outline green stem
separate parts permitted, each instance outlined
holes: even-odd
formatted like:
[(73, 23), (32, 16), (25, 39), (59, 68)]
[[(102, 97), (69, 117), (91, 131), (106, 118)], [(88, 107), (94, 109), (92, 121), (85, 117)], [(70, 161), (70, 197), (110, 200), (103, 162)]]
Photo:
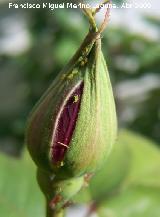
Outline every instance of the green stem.
[(96, 22), (94, 17), (92, 13), (92, 10), (90, 9), (84, 8), (83, 10), (89, 21), (90, 25), (94, 32), (95, 31), (96, 33), (97, 29)]
[(64, 209), (63, 208), (58, 211), (56, 211), (52, 209), (48, 206), (48, 202), (46, 208), (46, 217), (64, 217)]
[(110, 11), (110, 7), (108, 7), (106, 12), (104, 21), (103, 22), (100, 27), (101, 28), (97, 28), (95, 17), (96, 14), (100, 11), (102, 6), (108, 4), (108, 3), (111, 4), (111, 0), (105, 0), (101, 3), (100, 3), (98, 7), (94, 10), (89, 8), (88, 10), (88, 8), (84, 8), (82, 9), (89, 21), (91, 28), (92, 31), (95, 32), (102, 33), (106, 27), (108, 23), (109, 19)]

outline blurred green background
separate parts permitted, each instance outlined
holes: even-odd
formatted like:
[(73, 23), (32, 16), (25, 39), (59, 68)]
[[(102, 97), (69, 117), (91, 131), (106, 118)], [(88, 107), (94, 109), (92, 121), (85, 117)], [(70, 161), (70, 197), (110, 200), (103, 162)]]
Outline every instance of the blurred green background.
[[(0, 151), (12, 156), (19, 157), (24, 149), (24, 135), (27, 116), (34, 105), (58, 73), (70, 59), (83, 40), (88, 30), (88, 24), (86, 19), (80, 10), (64, 9), (51, 11), (48, 9), (8, 9), (8, 1), (0, 1), (0, 120)], [(153, 0), (151, 9), (132, 10), (118, 9), (112, 11), (109, 26), (103, 34), (102, 47), (108, 66), (113, 87), (117, 108), (119, 128), (126, 128), (147, 138), (160, 145), (160, 17), (157, 12), (160, 10), (160, 4), (158, 0)], [(109, 205), (114, 207), (119, 216), (113, 214), (113, 210), (104, 210), (104, 206), (99, 211), (99, 217), (123, 217), (127, 216), (146, 217), (159, 217), (156, 213), (159, 213), (158, 204), (159, 199), (157, 195), (160, 190), (158, 182), (160, 176), (159, 151), (156, 147), (149, 149), (144, 146), (139, 156), (139, 152), (133, 155), (135, 166), (132, 173), (128, 176), (128, 156), (128, 151), (123, 151), (124, 156), (116, 162), (116, 159), (110, 169), (111, 172), (104, 177), (112, 176), (111, 181), (107, 185), (107, 189), (102, 189), (101, 192), (108, 192), (107, 197), (111, 198)], [(35, 169), (28, 156), (19, 161), (1, 156), (0, 159), (1, 170), (0, 189), (1, 195), (6, 195), (6, 201), (0, 197), (0, 210), (4, 217), (12, 217), (41, 216), (44, 211), (43, 206), (38, 206), (38, 202), (42, 204), (42, 196), (36, 187), (34, 171)], [(128, 200), (133, 205), (137, 197), (137, 193), (141, 198), (141, 195), (150, 195), (149, 209), (142, 214), (128, 215), (120, 212), (129, 204), (123, 204), (123, 198), (132, 198)], [(132, 134), (124, 132), (121, 137), (123, 138), (120, 143), (135, 145), (136, 151), (143, 144), (147, 144), (147, 140), (139, 140), (137, 134)], [(127, 191), (118, 192), (119, 198), (118, 202), (114, 201), (115, 187), (122, 190), (124, 185), (120, 185), (122, 177), (118, 178), (117, 174), (124, 175), (130, 187)], [(98, 192), (94, 192), (95, 186), (102, 186), (106, 179), (96, 181), (96, 178), (91, 187), (91, 191), (95, 200)], [(17, 187), (19, 190), (18, 205), (11, 206), (9, 215), (5, 214), (9, 210), (4, 208), (13, 203)], [(102, 20), (104, 16), (98, 15), (98, 21)], [(28, 204), (26, 211), (20, 209)], [(86, 200), (88, 194), (85, 191), (84, 197)], [(136, 203), (132, 208), (132, 210), (136, 209)], [(133, 186), (137, 189), (132, 193)], [(149, 212), (154, 209), (156, 214)], [(156, 164), (150, 168), (151, 163)], [(6, 189), (7, 182), (10, 187)], [(144, 170), (149, 167), (149, 172)], [(123, 2), (117, 0), (112, 3), (119, 2)], [(121, 156), (121, 152), (118, 152), (118, 156)], [(140, 172), (136, 169), (140, 166)], [(139, 189), (139, 185), (144, 187)], [(32, 191), (34, 196), (31, 198)], [(121, 200), (122, 204), (118, 205)], [(16, 206), (19, 207), (17, 212)], [(122, 168), (126, 170), (122, 172)], [(149, 176), (151, 179), (145, 178)], [(135, 185), (135, 180), (138, 180)]]

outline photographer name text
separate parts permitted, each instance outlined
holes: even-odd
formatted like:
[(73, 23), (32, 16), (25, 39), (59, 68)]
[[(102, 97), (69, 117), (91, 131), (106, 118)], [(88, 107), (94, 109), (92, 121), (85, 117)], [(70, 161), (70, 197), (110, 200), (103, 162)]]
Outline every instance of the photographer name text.
[(8, 8), (23, 9), (48, 9), (52, 11), (56, 9), (65, 9), (63, 8), (72, 9), (78, 9), (78, 8), (82, 9), (99, 8), (99, 7), (102, 8), (118, 9), (120, 8), (124, 9), (141, 8), (151, 8), (151, 4), (149, 2), (141, 3), (133, 3), (135, 4), (127, 3), (122, 3), (121, 5), (113, 4), (110, 3), (99, 6), (97, 3), (97, 5), (93, 5), (81, 3), (75, 4), (77, 3), (60, 3), (62, 4), (54, 3), (14, 3), (10, 2), (8, 6), (10, 7)]

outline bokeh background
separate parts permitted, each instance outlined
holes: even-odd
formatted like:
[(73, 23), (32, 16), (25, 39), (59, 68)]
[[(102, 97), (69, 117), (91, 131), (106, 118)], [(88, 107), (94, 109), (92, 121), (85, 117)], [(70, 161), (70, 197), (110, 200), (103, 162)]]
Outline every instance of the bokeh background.
[[(60, 9), (52, 11), (48, 9), (8, 9), (8, 0), (0, 0), (0, 151), (9, 155), (16, 157), (20, 157), (24, 146), (24, 135), (26, 124), (26, 120), (29, 113), (34, 105), (58, 73), (70, 59), (80, 44), (88, 30), (88, 22), (80, 10), (76, 9)], [(141, 1), (142, 4), (147, 2), (151, 4), (151, 8), (113, 9), (111, 11), (110, 23), (103, 35), (102, 47), (108, 65), (114, 92), (117, 108), (119, 127), (129, 129), (146, 137), (160, 145), (160, 13), (160, 4), (159, 0), (149, 0), (147, 1)], [(97, 18), (97, 22), (103, 21), (103, 13), (100, 13)], [(123, 1), (113, 0), (113, 3), (121, 4)], [(56, 1), (51, 2), (56, 3)]]

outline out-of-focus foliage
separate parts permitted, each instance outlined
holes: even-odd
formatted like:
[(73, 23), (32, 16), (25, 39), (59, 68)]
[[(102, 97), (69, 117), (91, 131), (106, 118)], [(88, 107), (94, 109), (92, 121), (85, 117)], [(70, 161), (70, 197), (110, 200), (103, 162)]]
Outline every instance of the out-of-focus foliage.
[(159, 198), (160, 193), (160, 189), (156, 187), (135, 186), (131, 188), (130, 188), (125, 191), (121, 192), (121, 194), (117, 195), (117, 197), (112, 198), (102, 205), (101, 206), (98, 211), (98, 217), (112, 217), (110, 216), (117, 217), (150, 217), (154, 216), (155, 217), (159, 217), (160, 209), (159, 204), (160, 196)]
[(17, 160), (6, 156), (1, 154), (0, 157), (0, 194), (0, 215), (4, 217), (33, 217), (37, 216), (40, 217), (44, 217), (45, 213), (45, 204), (44, 206), (45, 201), (41, 192), (40, 191), (36, 182), (36, 169), (27, 152), (22, 159)]
[[(107, 192), (111, 194), (124, 188), (129, 187), (140, 185), (147, 187), (147, 186), (156, 187), (160, 187), (160, 152), (156, 145), (140, 136), (127, 131), (122, 131), (118, 137), (118, 141), (108, 160), (104, 166), (100, 171), (93, 179), (90, 186), (93, 197), (97, 199), (98, 198), (102, 199), (103, 192)], [(99, 186), (98, 190), (95, 186)]]

